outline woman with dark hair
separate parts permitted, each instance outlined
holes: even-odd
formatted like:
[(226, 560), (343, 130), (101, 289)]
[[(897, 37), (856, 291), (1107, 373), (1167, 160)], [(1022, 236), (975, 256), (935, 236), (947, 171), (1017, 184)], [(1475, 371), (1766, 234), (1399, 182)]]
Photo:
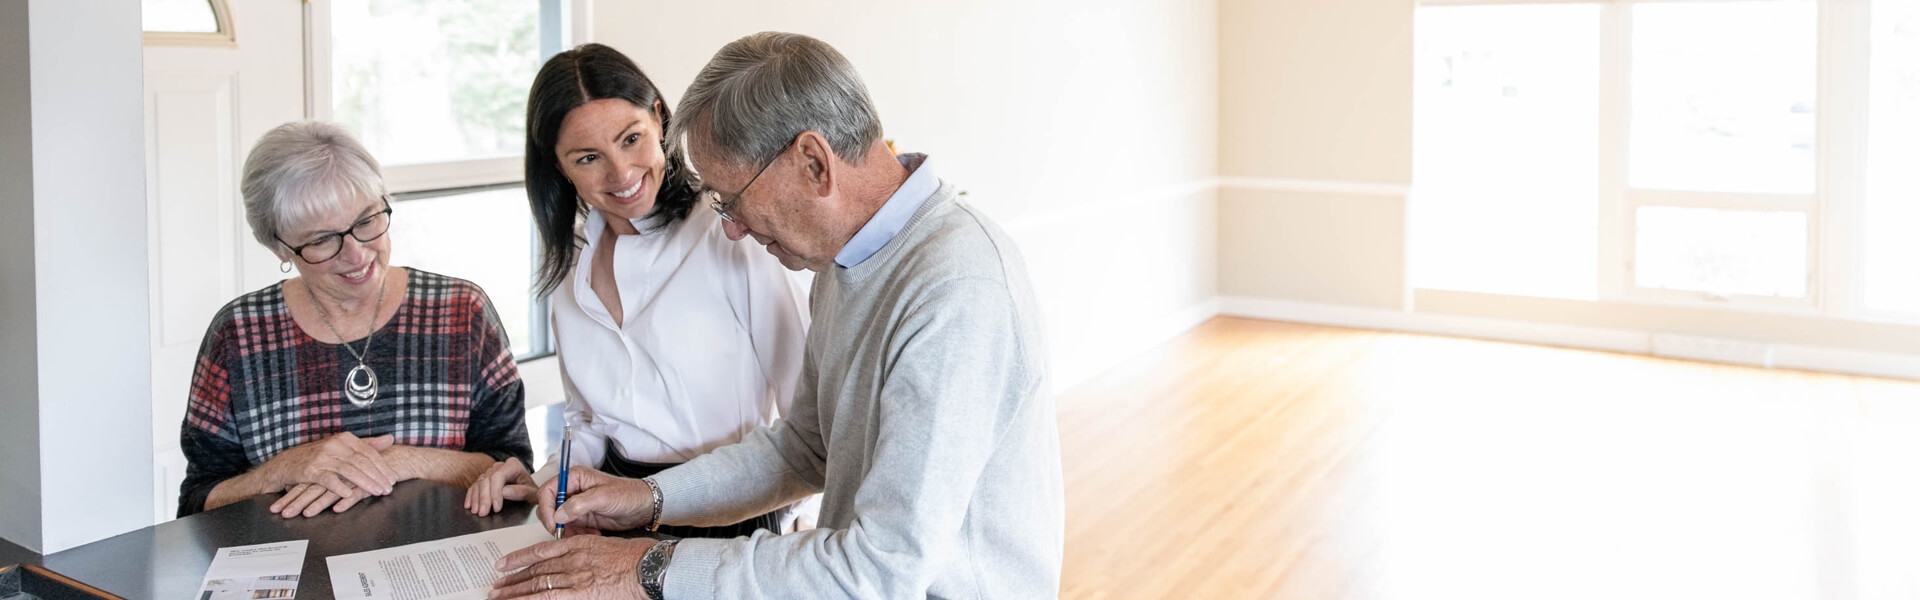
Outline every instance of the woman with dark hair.
[[(738, 440), (788, 411), (804, 350), (807, 300), (776, 259), (753, 244), (728, 240), (715, 212), (691, 210), (702, 188), (683, 157), (670, 151), (663, 137), (672, 117), (662, 93), (630, 59), (608, 46), (587, 44), (551, 57), (535, 77), (528, 104), (525, 176), (531, 209), (543, 242), (538, 289), (549, 296), (566, 398), (565, 417), (573, 432), (572, 465), (639, 479)], [(499, 510), (504, 500), (533, 501), (537, 484), (558, 471), (551, 457), (536, 477), (517, 461), (501, 461), (470, 486), (466, 508), (480, 515)], [(716, 527), (664, 527), (660, 531), (682, 537), (736, 537), (764, 528), (780, 534), (781, 509), (742, 523)]]

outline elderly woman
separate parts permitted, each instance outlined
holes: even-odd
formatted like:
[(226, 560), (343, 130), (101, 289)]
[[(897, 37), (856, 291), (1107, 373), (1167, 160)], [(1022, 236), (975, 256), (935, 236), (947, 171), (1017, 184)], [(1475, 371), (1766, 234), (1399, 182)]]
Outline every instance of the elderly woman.
[(498, 460), (530, 461), (522, 386), (499, 320), (487, 296), (472, 282), (390, 265), (389, 225), (392, 212), (375, 159), (343, 129), (331, 124), (304, 122), (281, 125), (260, 138), (245, 163), (242, 187), (248, 222), (257, 240), (282, 259), (282, 272), (298, 271), (298, 276), (236, 298), (215, 315), (198, 352), (180, 443), (189, 462), (178, 514), (185, 516), (264, 494), (282, 494), (270, 509), (284, 517), (344, 511), (367, 497), (391, 493), (396, 482), (421, 478), (465, 488)]

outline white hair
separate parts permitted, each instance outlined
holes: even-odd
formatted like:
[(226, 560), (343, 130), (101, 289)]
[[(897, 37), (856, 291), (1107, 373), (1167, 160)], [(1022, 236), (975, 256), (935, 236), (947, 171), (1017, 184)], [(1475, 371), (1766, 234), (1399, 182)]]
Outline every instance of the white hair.
[(715, 151), (720, 159), (735, 165), (755, 165), (769, 161), (804, 131), (820, 131), (839, 158), (858, 164), (865, 158), (868, 148), (882, 137), (882, 125), (864, 84), (848, 60), (828, 44), (803, 34), (763, 32), (740, 38), (719, 50), (684, 93), (667, 138), (679, 149), (694, 131), (704, 133), (703, 147)]
[(241, 188), (247, 221), (257, 241), (284, 259), (291, 253), (278, 236), (283, 232), (311, 222), (317, 217), (358, 199), (381, 198), (386, 193), (378, 162), (347, 130), (335, 124), (312, 121), (286, 123), (266, 133), (252, 148), (244, 165)]

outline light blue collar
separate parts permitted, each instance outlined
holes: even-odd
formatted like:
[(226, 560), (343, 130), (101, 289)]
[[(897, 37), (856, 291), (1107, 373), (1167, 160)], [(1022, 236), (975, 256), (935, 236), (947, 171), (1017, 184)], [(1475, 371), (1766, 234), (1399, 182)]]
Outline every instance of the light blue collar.
[(939, 181), (930, 158), (921, 152), (898, 155), (897, 160), (911, 172), (910, 176), (889, 198), (870, 220), (853, 236), (836, 256), (834, 262), (842, 268), (852, 268), (866, 261), (893, 239), (906, 225), (918, 210), (939, 188)]

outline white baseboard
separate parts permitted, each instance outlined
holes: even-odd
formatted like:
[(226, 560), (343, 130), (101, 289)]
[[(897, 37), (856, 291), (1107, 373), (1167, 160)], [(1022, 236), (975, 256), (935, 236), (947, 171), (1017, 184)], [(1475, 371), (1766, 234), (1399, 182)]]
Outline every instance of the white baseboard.
[(1903, 354), (1825, 347), (1806, 346), (1781, 344), (1774, 347), (1774, 365), (1780, 367), (1816, 371), (1920, 380), (1920, 356)]
[(1424, 314), (1388, 309), (1242, 297), (1221, 298), (1221, 314), (1226, 315), (1357, 328), (1480, 338), (1557, 346), (1646, 354), (1651, 352), (1649, 336), (1643, 332), (1447, 315)]
[(1453, 336), (1692, 359), (1769, 368), (1780, 368), (1920, 380), (1920, 356), (1839, 348), (1677, 335), (1658, 332), (1600, 328), (1488, 318), (1411, 312), (1398, 310), (1243, 297), (1224, 297), (1219, 300), (1220, 315), (1369, 329)]
[(1661, 333), (1651, 334), (1652, 354), (1658, 356), (1712, 362), (1769, 367), (1775, 366), (1774, 356), (1778, 345), (1769, 342), (1689, 335)]

